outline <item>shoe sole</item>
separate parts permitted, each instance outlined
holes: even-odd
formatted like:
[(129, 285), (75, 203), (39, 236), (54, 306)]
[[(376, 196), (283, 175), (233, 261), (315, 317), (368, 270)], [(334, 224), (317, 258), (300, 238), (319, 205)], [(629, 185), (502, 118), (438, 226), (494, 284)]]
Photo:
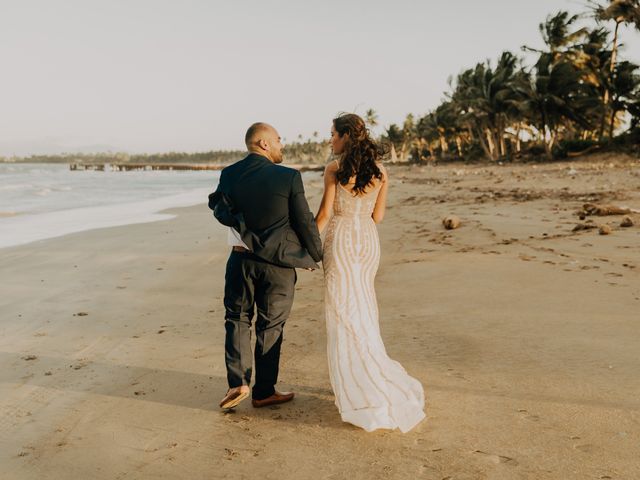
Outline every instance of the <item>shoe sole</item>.
[(271, 401), (267, 403), (259, 403), (257, 404), (252, 402), (252, 406), (255, 408), (261, 408), (270, 406), (275, 405), (286, 403), (291, 401), (295, 398), (293, 397), (292, 397), (285, 400), (273, 401)]
[(220, 404), (220, 408), (224, 409), (228, 409), (236, 407), (239, 404), (245, 399), (249, 397), (249, 392), (241, 392), (236, 396), (231, 398)]

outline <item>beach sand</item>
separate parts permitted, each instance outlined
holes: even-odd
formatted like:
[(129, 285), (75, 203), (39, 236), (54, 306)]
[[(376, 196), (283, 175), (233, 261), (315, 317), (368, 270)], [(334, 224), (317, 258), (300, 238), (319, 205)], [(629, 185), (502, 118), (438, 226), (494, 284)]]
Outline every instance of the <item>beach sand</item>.
[[(596, 229), (573, 232), (583, 202), (604, 203), (640, 208), (640, 161), (602, 155), (571, 163), (489, 166), (390, 167), (391, 183), (388, 213), (380, 229), (383, 256), (377, 280), (381, 327), (388, 353), (425, 385), (427, 419), (408, 434), (386, 431), (367, 433), (341, 421), (332, 398), (326, 363), (321, 271), (299, 272), (294, 309), (286, 327), (279, 386), (298, 394), (291, 404), (254, 410), (248, 400), (227, 414), (216, 407), (227, 388), (223, 358), (223, 279), (227, 251), (225, 230), (215, 222), (205, 205), (175, 210), (173, 220), (96, 230), (0, 250), (1, 293), (0, 302), (0, 479), (379, 479), (640, 479), (640, 214), (631, 215), (635, 226), (620, 228), (621, 216), (586, 218), (613, 226), (611, 235), (599, 235)], [(321, 178), (311, 173), (305, 185), (313, 210), (320, 201)], [(440, 220), (449, 213), (462, 219), (459, 229), (445, 231)]]

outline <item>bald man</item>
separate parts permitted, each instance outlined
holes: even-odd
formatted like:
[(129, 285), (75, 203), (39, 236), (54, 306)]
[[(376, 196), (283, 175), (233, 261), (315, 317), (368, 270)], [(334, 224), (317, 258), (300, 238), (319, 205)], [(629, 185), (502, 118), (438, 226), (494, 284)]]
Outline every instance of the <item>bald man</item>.
[[(276, 392), (283, 328), (292, 307), (296, 277), (295, 268), (315, 269), (322, 256), (322, 248), (319, 233), (305, 196), (300, 171), (279, 165), (283, 160), (281, 138), (276, 129), (265, 123), (255, 123), (246, 131), (245, 142), (249, 153), (247, 157), (222, 170), (217, 190), (210, 197), (209, 205), (217, 219), (229, 228), (228, 243), (232, 249), (226, 267), (224, 304), (225, 308), (225, 357), (229, 390), (220, 403), (220, 407), (226, 409), (235, 407), (251, 393), (253, 406), (257, 408), (287, 402), (294, 398), (293, 392)], [(256, 316), (255, 326), (256, 338), (254, 353), (256, 374), (254, 387), (250, 390), (252, 372), (251, 329), (255, 310)]]

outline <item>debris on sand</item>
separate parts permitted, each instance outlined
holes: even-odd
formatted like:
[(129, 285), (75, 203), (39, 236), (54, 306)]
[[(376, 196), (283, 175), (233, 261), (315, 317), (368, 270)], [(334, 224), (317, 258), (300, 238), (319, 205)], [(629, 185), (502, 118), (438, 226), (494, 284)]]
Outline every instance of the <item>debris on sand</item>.
[(461, 223), (460, 218), (454, 215), (449, 215), (445, 217), (444, 217), (442, 221), (444, 227), (449, 230), (458, 228)]
[(594, 229), (598, 228), (598, 226), (592, 223), (581, 223), (583, 224), (578, 224), (571, 230), (574, 232), (586, 230)]
[(636, 212), (629, 208), (620, 207), (612, 205), (599, 205), (591, 203), (585, 203), (583, 206), (583, 214), (586, 215), (604, 216), (611, 215), (624, 215)]
[(630, 227), (634, 225), (634, 223), (630, 216), (624, 216), (620, 224), (621, 227)]
[(605, 224), (601, 224), (603, 225), (600, 225), (598, 230), (600, 235), (608, 235), (612, 233), (612, 229), (609, 225)]

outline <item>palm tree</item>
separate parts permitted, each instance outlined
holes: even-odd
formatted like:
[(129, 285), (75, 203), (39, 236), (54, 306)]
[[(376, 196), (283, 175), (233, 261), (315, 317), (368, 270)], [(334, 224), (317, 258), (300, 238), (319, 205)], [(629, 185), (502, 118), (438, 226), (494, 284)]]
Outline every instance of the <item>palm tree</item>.
[(630, 102), (626, 106), (628, 111), (631, 115), (631, 120), (630, 131), (635, 131), (640, 128), (640, 87), (639, 85), (634, 93), (630, 98)]
[(640, 0), (611, 0), (608, 6), (602, 6), (597, 4), (593, 4), (593, 9), (597, 20), (604, 21), (613, 20), (615, 24), (611, 59), (610, 72), (613, 73), (617, 59), (618, 39), (619, 28), (621, 24), (633, 24), (636, 29), (640, 30)]
[(448, 137), (450, 133), (453, 122), (451, 115), (452, 111), (450, 102), (444, 102), (431, 112), (424, 117), (420, 127), (422, 131), (423, 137), (429, 141), (437, 142), (439, 147), (439, 155), (442, 160), (448, 155)]
[(566, 59), (554, 60), (554, 53), (548, 52), (541, 55), (534, 68), (534, 74), (529, 85), (521, 84), (516, 87), (523, 100), (523, 109), (530, 113), (529, 120), (537, 129), (543, 142), (547, 156), (551, 159), (554, 146), (562, 130), (568, 130), (575, 124), (582, 128), (590, 128), (594, 125), (590, 121), (589, 113), (598, 103), (598, 98), (593, 91), (593, 87), (583, 82), (583, 72), (575, 65)]
[[(589, 115), (593, 120), (593, 125), (599, 125), (597, 136), (601, 141), (604, 135), (606, 119), (609, 108), (607, 104), (612, 80), (609, 68), (612, 52), (607, 47), (609, 40), (609, 32), (603, 28), (596, 28), (588, 32), (584, 41), (574, 46), (573, 64), (583, 71), (583, 81), (592, 87), (598, 101)], [(582, 136), (584, 140), (589, 136), (594, 137), (595, 133), (583, 131)]]
[[(609, 65), (609, 83), (611, 83), (615, 71), (617, 59), (619, 26), (622, 24), (634, 24), (636, 29), (640, 30), (640, 0), (611, 0), (608, 6), (604, 6), (597, 4), (592, 4), (592, 8), (594, 12), (596, 20), (601, 21), (613, 20), (615, 22), (614, 33), (611, 55)], [(609, 108), (610, 94), (610, 89), (606, 87), (603, 98), (604, 108), (601, 122), (600, 135), (600, 139), (602, 139), (604, 128), (606, 113)], [(616, 113), (612, 113), (609, 134), (610, 139), (613, 130), (612, 123)]]
[(435, 159), (435, 151), (433, 146), (438, 137), (437, 131), (432, 121), (432, 117), (428, 114), (418, 120), (415, 125), (415, 136), (412, 142), (412, 156), (415, 161), (420, 163), (426, 160)]
[[(546, 19), (544, 23), (539, 24), (539, 29), (544, 41), (553, 57), (553, 60), (557, 60), (562, 56), (571, 55), (573, 51), (573, 46), (582, 38), (587, 34), (587, 29), (583, 27), (572, 31), (574, 24), (580, 19), (579, 15), (571, 15), (566, 11), (560, 11), (553, 15), (549, 15)], [(542, 53), (541, 51), (533, 49), (529, 47), (524, 47), (525, 49)]]
[(368, 109), (365, 114), (365, 123), (371, 128), (375, 128), (378, 124), (378, 116), (377, 112), (373, 109)]
[(531, 74), (523, 68), (514, 74), (509, 85), (510, 91), (509, 95), (504, 99), (505, 108), (505, 112), (509, 126), (505, 131), (513, 140), (515, 144), (515, 154), (520, 156), (521, 150), (521, 132), (531, 132), (529, 125), (530, 112), (527, 109), (527, 96), (522, 93), (527, 90), (531, 83)]
[(606, 80), (603, 76), (601, 67), (607, 59), (607, 52), (603, 48), (608, 33), (600, 29), (592, 31), (585, 27), (576, 28), (575, 24), (580, 16), (561, 11), (549, 16), (539, 27), (543, 39), (547, 47), (546, 51), (536, 50), (525, 46), (523, 49), (539, 53), (539, 58), (532, 70), (529, 82), (519, 82), (518, 90), (523, 99), (520, 110), (527, 113), (529, 121), (537, 130), (548, 157), (552, 156), (553, 149), (561, 133), (569, 136), (594, 127), (598, 118), (603, 118), (603, 103), (598, 92), (606, 88)]
[(413, 116), (412, 114), (408, 114), (401, 128), (398, 124), (392, 124), (387, 128), (385, 130), (385, 140), (389, 142), (395, 151), (399, 153), (399, 160), (403, 162), (407, 161), (411, 146), (415, 138), (415, 128)]
[(387, 139), (396, 150), (401, 149), (403, 142), (404, 138), (403, 137), (403, 133), (399, 126), (395, 124), (391, 124), (388, 128), (385, 129), (385, 132)]
[(635, 102), (637, 102), (637, 94), (640, 90), (640, 76), (636, 72), (639, 68), (639, 66), (627, 61), (622, 61), (617, 64), (612, 76), (611, 89), (611, 114), (609, 122), (609, 138), (613, 138), (613, 131), (615, 126), (617, 114), (623, 111), (632, 111)]
[(453, 91), (449, 96), (451, 102), (450, 111), (455, 113), (451, 115), (454, 120), (450, 130), (461, 134), (466, 128), (469, 136), (477, 139), (488, 158), (496, 160), (507, 155), (505, 133), (513, 120), (513, 102), (519, 94), (514, 88), (514, 84), (521, 73), (520, 59), (510, 52), (506, 51), (501, 54), (495, 68), (492, 67), (491, 62), (479, 63), (472, 69), (465, 70), (457, 77)]
[(410, 148), (416, 137), (416, 129), (415, 122), (413, 114), (409, 113), (406, 117), (402, 127), (402, 142), (400, 150), (400, 161), (407, 161), (410, 152)]

